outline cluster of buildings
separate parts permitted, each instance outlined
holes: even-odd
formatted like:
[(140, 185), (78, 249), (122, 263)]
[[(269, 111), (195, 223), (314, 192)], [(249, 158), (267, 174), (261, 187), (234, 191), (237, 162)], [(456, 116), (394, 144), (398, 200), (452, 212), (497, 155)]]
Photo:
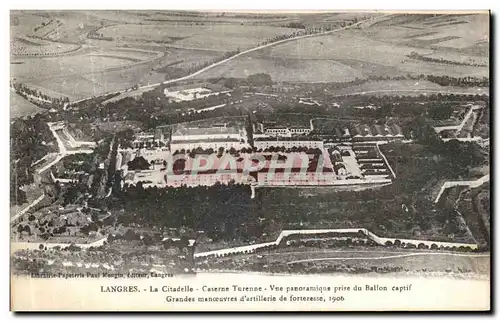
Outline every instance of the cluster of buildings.
[(255, 148), (260, 149), (264, 149), (272, 147), (282, 148), (283, 147), (288, 149), (302, 147), (324, 149), (323, 140), (320, 138), (311, 136), (312, 129), (312, 124), (309, 126), (278, 126), (274, 123), (255, 122), (253, 125), (253, 143)]
[(212, 149), (216, 151), (222, 148), (225, 150), (229, 150), (233, 148), (237, 150), (248, 147), (248, 139), (246, 130), (243, 128), (238, 128), (230, 126), (226, 124), (221, 124), (210, 127), (189, 127), (182, 125), (175, 126), (172, 130), (170, 145), (171, 152), (193, 150), (198, 148), (207, 149)]
[(190, 87), (188, 86), (183, 86), (179, 88), (174, 87), (172, 88), (164, 88), (164, 95), (169, 99), (175, 102), (191, 101), (192, 100), (205, 98), (210, 96), (214, 96), (222, 94), (230, 95), (231, 90), (224, 90), (224, 87), (212, 84), (204, 84), (202, 87), (198, 84)]
[(199, 186), (211, 186), (217, 183), (224, 184), (234, 183), (247, 184), (255, 186), (331, 185), (340, 179), (334, 170), (328, 154), (287, 153), (281, 155), (270, 153), (255, 153), (253, 154), (244, 154), (237, 156), (226, 154), (221, 157), (214, 154), (204, 156), (200, 166), (200, 159), (187, 157), (183, 158), (177, 158), (169, 168), (163, 168), (159, 170), (129, 171), (124, 168), (125, 183), (135, 184), (141, 181), (145, 187), (150, 186), (166, 187)]
[(390, 166), (383, 158), (377, 147), (369, 144), (355, 144), (352, 148), (357, 160), (359, 170), (359, 174), (366, 179), (386, 179), (391, 178), (391, 175), (395, 175)]
[(363, 124), (343, 128), (333, 128), (326, 130), (317, 131), (317, 136), (322, 138), (325, 143), (359, 143), (368, 142), (375, 143), (396, 142), (400, 142), (404, 140), (404, 136), (401, 128), (398, 124), (384, 125), (375, 124), (371, 125)]
[(253, 125), (254, 138), (269, 137), (291, 137), (296, 136), (309, 135), (313, 129), (312, 124), (309, 126), (276, 126), (274, 123), (270, 124), (266, 124), (262, 122), (254, 122)]
[(353, 134), (352, 138), (353, 142), (367, 142), (390, 141), (402, 141), (404, 138), (404, 136), (400, 126), (396, 124), (388, 125), (379, 125), (375, 124), (370, 126), (368, 125), (358, 125), (354, 126), (353, 130)]
[(268, 149), (272, 147), (277, 148), (284, 148), (289, 149), (305, 147), (305, 148), (320, 149), (324, 149), (324, 144), (322, 139), (318, 138), (305, 136), (293, 137), (281, 137), (264, 137), (254, 138), (254, 147), (258, 150), (263, 150)]
[[(255, 151), (250, 152), (250, 141), (249, 134), (243, 125), (231, 126), (226, 123), (205, 127), (178, 125), (172, 127), (169, 143), (170, 148), (164, 147), (140, 148), (135, 152), (122, 150), (119, 157), (122, 162), (116, 166), (124, 171), (125, 183), (135, 184), (140, 181), (146, 186), (170, 187), (193, 186), (210, 186), (217, 183), (226, 184), (231, 182), (259, 186), (310, 186), (333, 185), (352, 185), (368, 183), (384, 183), (391, 182), (390, 174), (384, 160), (373, 149), (373, 143), (368, 143), (371, 147), (364, 146), (360, 143), (353, 143), (354, 148), (348, 144), (340, 146), (331, 153), (325, 148), (323, 139), (311, 135), (313, 128), (267, 126), (262, 123), (254, 124), (253, 146)], [(128, 171), (126, 163), (139, 155), (152, 165), (149, 169), (137, 171)], [(138, 134), (136, 141), (167, 139), (160, 132)], [(351, 137), (349, 129), (337, 131), (341, 137)], [(392, 135), (393, 131), (388, 131), (385, 135)]]
[(135, 148), (143, 148), (147, 146), (151, 146), (160, 147), (168, 146), (169, 141), (169, 137), (165, 133), (162, 128), (156, 128), (155, 130), (137, 133), (134, 135), (134, 140), (131, 145)]
[(462, 109), (454, 111), (450, 119), (440, 121), (435, 123), (434, 130), (444, 142), (454, 139), (464, 142), (476, 142), (483, 145), (483, 138), (479, 135), (475, 134), (475, 130), (481, 117), (483, 109), (485, 108), (485, 104), (466, 104)]

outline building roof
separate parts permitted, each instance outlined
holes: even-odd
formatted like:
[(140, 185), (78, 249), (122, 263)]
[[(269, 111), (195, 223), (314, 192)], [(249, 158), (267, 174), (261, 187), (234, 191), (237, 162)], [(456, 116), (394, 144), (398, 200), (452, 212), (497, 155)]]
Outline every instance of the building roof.
[(355, 126), (356, 134), (362, 136), (372, 136), (372, 133), (369, 126), (365, 124), (361, 124), (363, 125), (357, 125)]
[(400, 126), (396, 124), (392, 124), (394, 125), (391, 125), (391, 129), (392, 129), (394, 135), (397, 136), (403, 136), (403, 133)]
[(381, 126), (376, 124), (375, 124), (370, 127), (371, 131), (374, 136), (385, 136), (386, 134), (383, 130)]
[(257, 137), (253, 140), (256, 141), (267, 141), (272, 142), (295, 141), (307, 142), (310, 141), (322, 141), (322, 139), (317, 137), (309, 136), (302, 135), (302, 136), (282, 137), (276, 138), (278, 137)]
[(339, 128), (335, 128), (335, 132), (336, 136), (340, 138), (341, 136), (342, 138), (342, 134), (340, 129)]
[(187, 127), (180, 125), (178, 125), (174, 128), (172, 136), (185, 136), (208, 135), (234, 135), (239, 134), (237, 129), (233, 127)]
[(171, 145), (180, 144), (191, 143), (189, 144), (196, 143), (206, 143), (225, 142), (239, 142), (240, 140), (236, 138), (232, 138), (228, 137), (229, 138), (221, 138), (205, 139), (185, 140), (176, 139), (172, 141), (171, 140)]
[(264, 129), (266, 130), (264, 131), (271, 130), (288, 130), (288, 128), (286, 127), (269, 127)]

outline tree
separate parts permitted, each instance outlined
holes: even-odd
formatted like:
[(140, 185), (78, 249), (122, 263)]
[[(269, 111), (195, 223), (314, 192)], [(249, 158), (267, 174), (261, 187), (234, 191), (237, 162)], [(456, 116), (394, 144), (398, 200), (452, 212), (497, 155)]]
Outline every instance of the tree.
[(233, 89), (237, 87), (238, 85), (238, 80), (235, 78), (230, 77), (232, 78), (227, 78), (224, 82), (224, 86), (230, 89)]
[(272, 85), (272, 79), (270, 75), (264, 73), (260, 73), (258, 74), (254, 74), (247, 77), (247, 80), (251, 86), (261, 86)]
[(146, 170), (150, 168), (150, 163), (145, 159), (141, 156), (134, 158), (133, 160), (128, 162), (128, 169), (131, 170)]
[(20, 189), (20, 187), (15, 185), (11, 183), (10, 186), (10, 203), (13, 205), (20, 205), (28, 201), (27, 200), (26, 192)]
[(440, 120), (449, 119), (451, 116), (454, 110), (452, 106), (448, 104), (444, 104), (446, 105), (441, 105), (435, 106), (429, 109), (428, 112), (430, 117), (435, 120)]

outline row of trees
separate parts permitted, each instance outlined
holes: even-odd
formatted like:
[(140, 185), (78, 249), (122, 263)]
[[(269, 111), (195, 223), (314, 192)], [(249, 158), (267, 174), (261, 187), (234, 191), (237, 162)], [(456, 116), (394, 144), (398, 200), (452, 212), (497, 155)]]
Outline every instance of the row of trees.
[(438, 84), (442, 86), (447, 86), (470, 87), (489, 87), (490, 85), (489, 78), (485, 77), (480, 78), (467, 76), (468, 77), (461, 77), (459, 78), (447, 76), (440, 76), (428, 75), (426, 78), (427, 80)]
[(38, 90), (29, 88), (29, 87), (21, 83), (11, 83), (11, 87), (15, 90), (15, 92), (24, 98), (28, 100), (41, 107), (45, 107), (49, 104), (56, 107), (64, 106), (63, 105), (70, 102), (68, 97), (54, 98), (47, 95)]
[(448, 60), (443, 58), (439, 58), (429, 57), (421, 55), (416, 52), (412, 52), (406, 56), (409, 58), (429, 62), (441, 63), (451, 65), (469, 66), (480, 67), (488, 67), (488, 65), (474, 62), (470, 62), (456, 61)]

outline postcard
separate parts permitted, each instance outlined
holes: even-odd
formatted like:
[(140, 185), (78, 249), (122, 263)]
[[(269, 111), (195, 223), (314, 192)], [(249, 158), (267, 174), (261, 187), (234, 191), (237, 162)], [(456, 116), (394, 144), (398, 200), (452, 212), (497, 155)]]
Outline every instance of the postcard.
[(490, 311), (491, 256), (490, 145), (490, 11), (321, 11), (11, 10), (10, 15), (10, 212), (11, 311)]

